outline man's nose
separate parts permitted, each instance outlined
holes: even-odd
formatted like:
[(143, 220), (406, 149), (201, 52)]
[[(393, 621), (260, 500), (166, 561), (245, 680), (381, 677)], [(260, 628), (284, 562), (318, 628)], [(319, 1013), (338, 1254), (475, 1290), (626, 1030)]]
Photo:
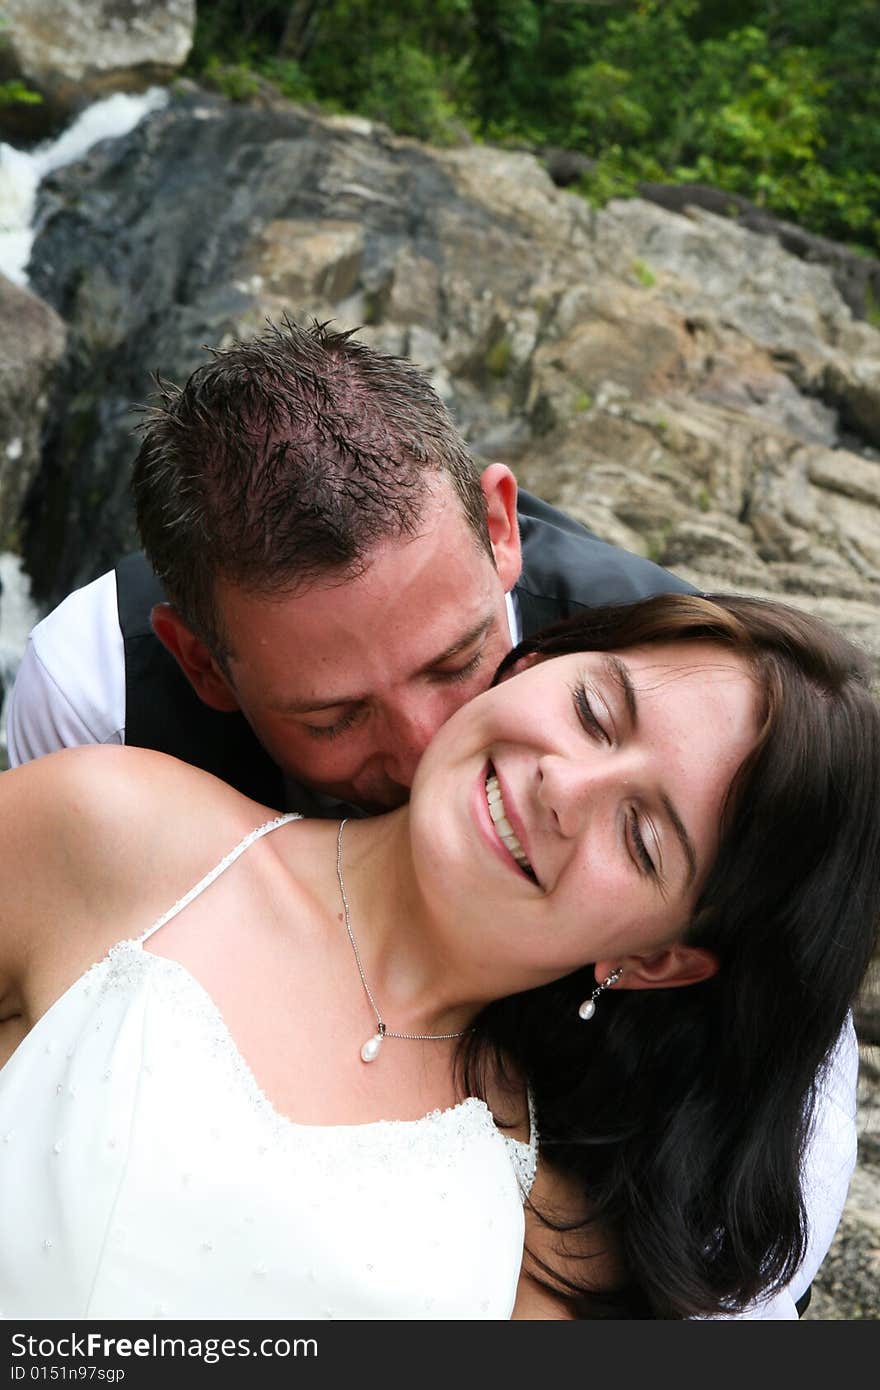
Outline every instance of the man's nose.
[(433, 691), (417, 695), (412, 695), (398, 702), (387, 717), (387, 750), (384, 756), (384, 772), (394, 781), (406, 787), (411, 786), (419, 760), (436, 732), (454, 710), (454, 704)]

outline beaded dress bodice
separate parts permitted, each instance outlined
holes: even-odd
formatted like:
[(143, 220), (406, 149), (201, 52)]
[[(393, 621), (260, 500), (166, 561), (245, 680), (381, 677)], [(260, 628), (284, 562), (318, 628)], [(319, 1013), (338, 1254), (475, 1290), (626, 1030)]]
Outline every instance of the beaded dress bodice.
[(475, 1097), (417, 1120), (334, 1126), (298, 1125), (279, 1114), (262, 1094), (211, 998), (183, 965), (143, 949), (143, 942), (202, 890), (257, 838), (293, 818), (283, 816), (252, 833), (143, 937), (118, 943), (60, 997), (27, 1035), (0, 1073), (0, 1316), (39, 1318), (247, 1318), (452, 1319), (509, 1318), (512, 1309), (523, 1249), (523, 1201), (535, 1173), (535, 1141), (520, 1144), (498, 1130), (486, 1105)]

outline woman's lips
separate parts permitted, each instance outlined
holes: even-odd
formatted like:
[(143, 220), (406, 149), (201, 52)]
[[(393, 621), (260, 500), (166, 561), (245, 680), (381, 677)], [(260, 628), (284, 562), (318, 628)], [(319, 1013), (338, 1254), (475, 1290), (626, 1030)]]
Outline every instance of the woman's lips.
[(521, 835), (508, 813), (510, 797), (508, 792), (508, 803), (504, 802), (504, 789), (493, 765), (489, 763), (483, 771), (477, 787), (477, 801), (478, 821), (484, 837), (488, 839), (493, 850), (504, 859), (505, 863), (514, 868), (531, 882), (537, 883), (537, 879), (530, 861), (523, 848)]

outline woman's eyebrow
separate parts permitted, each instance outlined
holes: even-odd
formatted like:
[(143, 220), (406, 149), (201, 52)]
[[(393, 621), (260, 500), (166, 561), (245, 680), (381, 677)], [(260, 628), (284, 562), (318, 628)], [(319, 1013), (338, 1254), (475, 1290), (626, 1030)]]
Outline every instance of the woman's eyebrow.
[[(607, 677), (621, 692), (633, 731), (638, 727), (638, 702), (634, 684), (628, 668), (622, 659), (613, 654), (606, 654), (602, 664)], [(691, 886), (696, 875), (697, 867), (697, 857), (693, 843), (679, 814), (669, 797), (664, 793), (660, 798), (667, 816), (681, 847), (687, 866), (687, 873), (684, 887), (685, 891)]]
[(662, 794), (661, 800), (674, 831), (678, 839), (688, 866), (688, 870), (684, 887), (686, 891), (693, 882), (696, 874), (697, 866), (697, 856), (692, 842), (685, 827), (672, 802), (666, 794)]
[(606, 654), (602, 663), (605, 672), (610, 681), (618, 687), (624, 700), (632, 728), (636, 729), (638, 725), (638, 708), (635, 688), (629, 671), (623, 660), (612, 654)]

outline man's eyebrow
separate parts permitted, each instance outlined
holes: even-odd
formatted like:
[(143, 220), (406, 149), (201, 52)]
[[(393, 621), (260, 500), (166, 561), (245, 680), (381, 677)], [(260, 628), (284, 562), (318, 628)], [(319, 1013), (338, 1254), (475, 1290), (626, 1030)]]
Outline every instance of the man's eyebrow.
[[(494, 621), (494, 614), (489, 614), (483, 618), (442, 652), (432, 657), (416, 674), (421, 675), (426, 674), (459, 655), (487, 635)], [(278, 704), (276, 708), (279, 712), (291, 714), (318, 713), (327, 710), (364, 703), (366, 697), (362, 693), (346, 695), (342, 694), (330, 699), (287, 701)]]
[(342, 696), (337, 698), (326, 700), (283, 701), (271, 707), (278, 713), (291, 714), (298, 714), (317, 713), (343, 706), (355, 705), (363, 702), (363, 696), (349, 697)]
[(441, 653), (435, 656), (421, 668), (420, 674), (424, 674), (452, 659), (487, 635), (494, 622), (494, 614), (490, 614), (484, 617), (467, 632)]
[[(628, 713), (631, 725), (635, 729), (638, 724), (638, 706), (635, 688), (629, 671), (625, 663), (617, 656), (609, 653), (603, 663), (608, 677), (621, 691)], [(661, 800), (669, 820), (679, 842), (688, 867), (685, 885), (685, 890), (690, 887), (695, 877), (697, 868), (697, 857), (692, 841), (682, 820), (668, 796), (662, 793)]]

